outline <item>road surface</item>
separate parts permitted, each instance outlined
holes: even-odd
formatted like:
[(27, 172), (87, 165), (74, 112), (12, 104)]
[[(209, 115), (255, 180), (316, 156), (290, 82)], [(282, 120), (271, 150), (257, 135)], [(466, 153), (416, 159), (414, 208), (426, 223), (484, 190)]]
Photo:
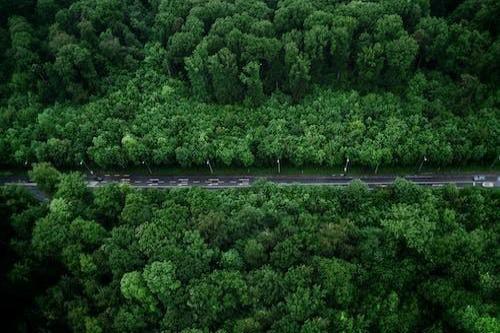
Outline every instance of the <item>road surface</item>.
[[(103, 175), (98, 178), (87, 175), (88, 186), (92, 188), (99, 187), (114, 183), (120, 183), (139, 188), (167, 188), (200, 187), (211, 189), (232, 188), (244, 188), (250, 186), (259, 179), (263, 179), (279, 185), (348, 186), (353, 180), (360, 180), (370, 187), (385, 187), (394, 183), (398, 176), (309, 176), (302, 175), (292, 176), (181, 176), (153, 176), (118, 174)], [(451, 183), (459, 188), (472, 186), (481, 187), (500, 187), (500, 174), (482, 174), (484, 179), (474, 179), (474, 174), (430, 174), (428, 175), (417, 175), (399, 176), (419, 185), (434, 187), (440, 187)], [(0, 184), (12, 184), (30, 187), (36, 187), (35, 183), (30, 182), (25, 176), (0, 177)]]

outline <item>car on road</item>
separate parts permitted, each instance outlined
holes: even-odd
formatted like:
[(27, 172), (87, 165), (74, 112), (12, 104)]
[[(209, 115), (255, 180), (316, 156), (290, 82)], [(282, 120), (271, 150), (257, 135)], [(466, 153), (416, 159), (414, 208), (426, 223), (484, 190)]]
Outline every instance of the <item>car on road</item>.
[(494, 183), (492, 182), (483, 182), (482, 185), (483, 187), (488, 188), (492, 188), (494, 187)]
[(484, 181), (486, 180), (486, 176), (482, 175), (477, 175), (473, 177), (474, 181)]

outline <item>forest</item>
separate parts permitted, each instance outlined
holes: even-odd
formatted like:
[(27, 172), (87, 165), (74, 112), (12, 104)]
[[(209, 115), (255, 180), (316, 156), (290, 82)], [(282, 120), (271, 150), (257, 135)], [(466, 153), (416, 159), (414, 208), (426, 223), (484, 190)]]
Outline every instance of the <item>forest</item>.
[(46, 160), (60, 167), (74, 168), (83, 161), (101, 169), (136, 166), (145, 163), (158, 166), (201, 166), (208, 158), (216, 165), (238, 167), (271, 165), (278, 158), (291, 165), (340, 166), (349, 157), (353, 164), (374, 169), (380, 166), (413, 166), (425, 158), (429, 164), (437, 166), (489, 164), (500, 156), (499, 68), (500, 50), (499, 29), (500, 3), (495, 0), (384, 0), (362, 1), (324, 0), (313, 1), (295, 0), (5, 0), (0, 2), (0, 164), (5, 167), (22, 166)]
[(2, 226), (2, 264), (3, 312), (11, 314), (6, 331), (37, 332), (283, 332), (353, 332), (426, 332), (433, 333), (450, 332), (495, 333), (499, 332), (499, 219), (500, 191), (471, 188), (460, 190), (451, 186), (435, 189), (419, 187), (404, 180), (398, 180), (393, 187), (371, 190), (358, 181), (345, 188), (323, 187), (281, 187), (263, 182), (248, 189), (211, 191), (199, 189), (137, 190), (125, 185), (111, 185), (90, 191), (79, 173), (61, 174), (45, 169), (44, 174), (36, 173), (52, 201), (38, 204), (22, 187), (0, 187), (0, 213), (8, 219)]
[[(4, 332), (147, 333), (500, 333), (500, 199), (498, 167), (500, 163), (500, 0), (0, 0), (0, 308)], [(262, 174), (279, 164), (291, 170), (321, 170), (343, 181), (323, 187), (315, 173), (309, 186), (283, 182), (283, 187), (264, 180), (224, 187), (158, 186), (160, 172), (185, 174), (203, 168)], [(348, 163), (377, 181), (377, 170), (419, 170), (417, 177), (435, 177), (424, 188), (402, 178), (368, 185), (346, 174)], [(452, 169), (470, 181), (449, 180)], [(424, 162), (435, 174), (420, 172)]]

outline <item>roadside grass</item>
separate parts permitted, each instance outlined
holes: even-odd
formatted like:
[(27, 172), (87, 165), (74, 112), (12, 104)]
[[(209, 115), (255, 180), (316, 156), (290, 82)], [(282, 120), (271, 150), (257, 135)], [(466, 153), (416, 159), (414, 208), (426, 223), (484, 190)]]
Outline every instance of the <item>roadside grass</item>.
[[(308, 175), (329, 176), (339, 176), (344, 174), (343, 167), (320, 167), (308, 166), (300, 167), (288, 166), (282, 163), (279, 174), (277, 166), (273, 168), (267, 167), (261, 167), (239, 168), (212, 165), (214, 176), (234, 176), (238, 175), (247, 176), (269, 176), (273, 175), (292, 176)], [(498, 173), (500, 170), (500, 165), (492, 168), (487, 165), (468, 165), (470, 166), (442, 167), (423, 167), (419, 173), (418, 166), (413, 168), (407, 167), (380, 167), (378, 171), (377, 175), (410, 175), (440, 173), (454, 174), (465, 173)], [(188, 168), (174, 167), (151, 167), (151, 171), (153, 175), (164, 176), (212, 175), (208, 167), (203, 168), (197, 167)], [(130, 174), (149, 175), (149, 169), (142, 167), (133, 167), (125, 169), (98, 170), (97, 174)], [(353, 166), (348, 168), (346, 175), (375, 175), (374, 169)]]
[[(267, 167), (258, 167), (240, 168), (212, 165), (213, 171), (212, 175), (208, 167), (193, 167), (189, 168), (175, 167), (151, 167), (152, 175), (163, 176), (188, 176), (192, 175), (217, 176), (274, 176), (278, 175), (287, 176), (313, 175), (322, 176), (340, 176), (344, 174), (343, 167), (321, 167), (307, 166), (301, 167), (289, 166), (282, 164), (279, 174), (277, 166), (273, 168)], [(418, 166), (412, 167), (380, 167), (377, 174), (375, 174), (374, 169), (366, 168), (355, 166), (349, 166), (346, 175), (357, 176), (362, 175), (414, 175), (437, 174), (452, 174), (469, 173), (473, 174), (484, 173), (500, 173), (500, 164), (492, 167), (485, 165), (451, 166), (443, 167), (424, 166), (419, 173)], [(148, 168), (141, 166), (134, 166), (127, 168), (106, 169), (106, 170), (94, 168), (90, 166), (96, 175), (120, 175), (133, 174), (146, 176), (150, 174)], [(26, 175), (28, 169), (22, 168), (5, 168), (0, 170), (0, 177), (15, 176), (19, 176)], [(88, 173), (87, 169), (81, 168), (76, 169), (59, 169), (63, 172), (76, 171)]]

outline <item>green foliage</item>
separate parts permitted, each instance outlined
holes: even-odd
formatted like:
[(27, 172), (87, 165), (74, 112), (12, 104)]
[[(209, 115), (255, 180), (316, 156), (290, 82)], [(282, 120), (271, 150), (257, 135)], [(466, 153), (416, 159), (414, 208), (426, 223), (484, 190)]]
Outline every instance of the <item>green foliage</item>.
[(52, 194), (56, 191), (60, 178), (60, 174), (58, 170), (53, 167), (50, 163), (38, 163), (32, 166), (34, 167), (29, 172), (30, 179), (35, 182), (36, 182), (38, 187), (43, 191), (47, 193)]
[[(146, 70), (151, 82), (145, 82), (139, 74), (115, 92), (81, 107), (58, 106), (42, 109), (37, 104), (27, 104), (22, 112), (27, 122), (34, 116), (34, 123), (27, 127), (18, 122), (8, 125), (4, 139), (0, 141), (0, 152), (7, 154), (6, 162), (23, 164), (27, 159), (48, 161), (58, 166), (78, 165), (83, 158), (101, 168), (141, 164), (172, 166), (205, 166), (207, 158), (215, 165), (242, 166), (275, 164), (278, 157), (286, 164), (296, 165), (343, 166), (348, 156), (352, 165), (366, 166), (374, 171), (383, 166), (410, 166), (417, 168), (425, 156), (427, 160), (426, 165), (451, 165), (491, 161), (497, 157), (500, 140), (498, 110), (494, 99), (484, 99), (486, 87), (471, 76), (463, 76), (461, 84), (456, 84), (442, 75), (417, 73), (410, 79), (408, 90), (403, 96), (388, 92), (362, 95), (354, 91), (341, 91), (319, 88), (297, 104), (293, 104), (281, 95), (276, 95), (257, 108), (255, 101), (261, 99), (259, 82), (254, 74), (248, 73), (245, 89), (255, 88), (255, 94), (248, 98), (245, 106), (228, 105), (223, 107), (204, 103), (188, 97), (185, 87), (178, 80), (172, 80), (151, 70)], [(249, 65), (248, 69), (257, 71), (257, 66)]]
[(52, 167), (76, 167), (83, 159), (94, 167), (105, 168), (139, 165), (204, 166), (208, 158), (213, 164), (240, 167), (283, 164), (341, 167), (346, 161), (378, 171), (381, 166), (416, 166), (425, 158), (434, 166), (490, 162), (498, 158), (500, 143), (498, 96), (500, 45), (497, 24), (500, 8), (496, 0), (393, 0), (365, 1), (241, 0), (182, 1), (166, 0), (23, 0), (0, 2), (0, 164), (12, 166), (35, 163), (29, 177), (53, 198), (49, 205), (37, 204), (21, 188), (0, 188), (0, 214), (8, 220), (1, 226), (2, 274), (0, 286), (9, 331), (150, 332), (498, 332), (498, 191), (444, 189), (430, 191), (400, 180), (390, 189), (371, 191), (359, 181), (344, 189), (279, 188), (265, 184), (243, 191), (206, 192), (198, 190), (158, 192), (111, 186), (89, 191), (80, 173), (62, 175)]
[[(62, 175), (60, 189), (46, 211), (13, 188), (0, 188), (0, 209), (8, 215), (12, 228), (7, 240), (14, 256), (8, 266), (11, 290), (27, 289), (28, 298), (37, 295), (37, 302), (23, 302), (25, 316), (18, 314), (18, 326), (28, 322), (39, 329), (54, 331), (58, 327), (99, 332), (173, 331), (298, 332), (379, 332), (451, 331), (498, 332), (498, 312), (496, 262), (499, 241), (497, 228), (499, 193), (493, 190), (442, 188), (433, 191), (399, 179), (394, 187), (370, 191), (359, 182), (345, 188), (281, 187), (265, 184), (245, 190), (203, 191), (199, 189), (152, 191), (142, 191), (110, 186), (85, 195), (74, 188), (78, 182), (76, 175)], [(104, 215), (104, 198), (119, 201)], [(76, 202), (84, 207), (79, 210), (73, 209)], [(30, 313), (40, 313), (34, 319)]]
[(80, 0), (62, 1), (45, 0), (34, 2), (7, 2), (1, 5), (0, 28), (0, 164), (21, 165), (26, 162), (49, 162), (59, 167), (73, 167), (83, 159), (103, 168), (148, 164), (167, 166), (202, 166), (208, 158), (215, 164), (230, 166), (273, 165), (277, 158), (294, 165), (342, 166), (348, 156), (354, 164), (377, 171), (382, 166), (416, 166), (426, 155), (429, 166), (490, 162), (498, 156), (498, 85), (500, 46), (495, 16), (499, 9), (495, 1), (470, 0), (454, 3), (447, 1), (325, 1), (279, 0), (155, 1)]

